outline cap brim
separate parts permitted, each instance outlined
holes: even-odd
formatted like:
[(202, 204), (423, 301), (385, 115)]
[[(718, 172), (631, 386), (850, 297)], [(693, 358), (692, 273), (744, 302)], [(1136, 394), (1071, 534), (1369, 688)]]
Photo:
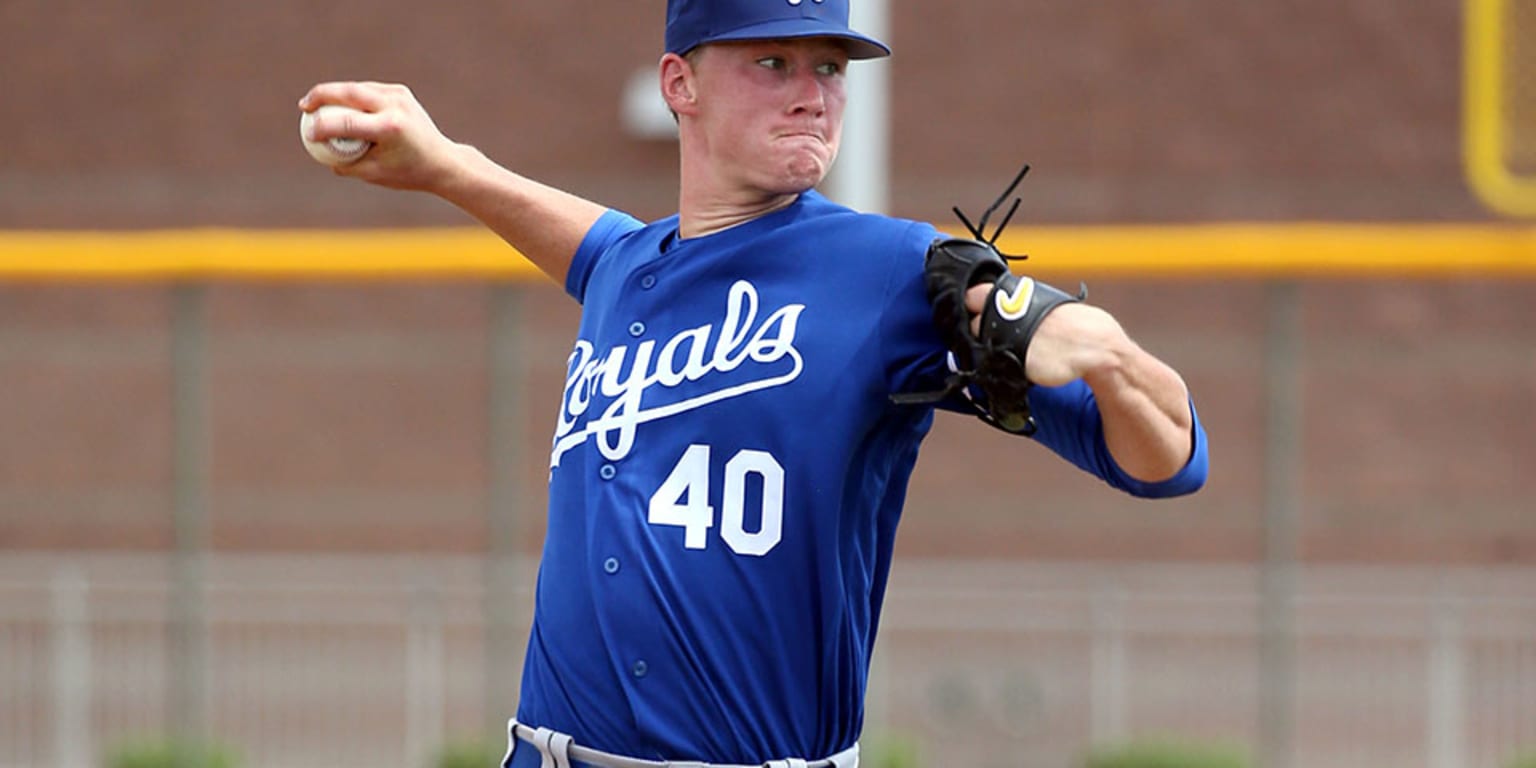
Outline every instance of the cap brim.
[(796, 18), (755, 24), (710, 36), (699, 44), (728, 41), (764, 40), (822, 37), (837, 39), (845, 44), (850, 60), (881, 58), (891, 55), (891, 49), (882, 42), (842, 27), (818, 24), (814, 19)]

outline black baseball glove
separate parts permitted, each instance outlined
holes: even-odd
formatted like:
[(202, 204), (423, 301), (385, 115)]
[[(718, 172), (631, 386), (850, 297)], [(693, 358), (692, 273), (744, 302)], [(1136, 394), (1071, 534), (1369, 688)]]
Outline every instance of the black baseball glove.
[[(940, 238), (932, 242), (925, 259), (925, 283), (934, 323), (953, 356), (955, 370), (940, 392), (896, 395), (893, 399), (899, 403), (935, 402), (960, 393), (983, 421), (1013, 434), (1030, 435), (1037, 430), (1026, 399), (1031, 385), (1024, 368), (1030, 343), (1043, 318), (1060, 305), (1086, 299), (1086, 287), (1075, 297), (1040, 281), (1014, 275), (993, 243), (1019, 204), (1017, 200), (990, 240), (979, 239), (988, 217), (1016, 186), (1029, 169), (1026, 165), (1010, 186), (974, 227), (957, 208), (956, 213), (978, 239)], [(993, 284), (980, 315), (980, 334), (971, 331), (972, 316), (964, 304), (967, 290), (984, 282)]]

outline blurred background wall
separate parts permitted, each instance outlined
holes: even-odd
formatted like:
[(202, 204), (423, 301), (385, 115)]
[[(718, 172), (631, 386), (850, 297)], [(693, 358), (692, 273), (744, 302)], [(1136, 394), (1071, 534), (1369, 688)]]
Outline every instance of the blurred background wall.
[[(870, 701), (868, 740), (903, 744), (927, 764), (1078, 766), (1089, 747), (1161, 736), (1231, 744), (1264, 766), (1504, 766), (1536, 745), (1536, 356), (1536, 253), (1529, 221), (1470, 182), (1469, 132), (1479, 119), (1502, 125), (1509, 150), (1495, 158), (1513, 178), (1530, 167), (1520, 66), (1534, 27), (1524, 0), (968, 2), (892, 4), (890, 212), (952, 226), (951, 204), (975, 211), (994, 198), (1022, 161), (1034, 164), (1011, 237), (1028, 246), (1032, 230), (1263, 224), (1268, 234), (1370, 224), (1391, 243), (1457, 227), (1434, 270), (1380, 263), (1340, 277), (1268, 259), (1247, 270), (1104, 273), (1033, 248), (1031, 263), (1068, 282), (1090, 273), (1093, 298), (1188, 379), (1212, 441), (1212, 479), (1201, 495), (1158, 504), (1125, 499), (1031, 447), (958, 417), (940, 418), (913, 481)], [(408, 82), (444, 131), (518, 171), (649, 219), (676, 210), (676, 145), (626, 132), (621, 107), (627, 81), (659, 58), (664, 3), (400, 2), (2, 2), (0, 11), (0, 236), (0, 512), (0, 767), (102, 765), (125, 740), (168, 733), (229, 743), (249, 766), (427, 766), (446, 744), (493, 740), (513, 707), (543, 525), (545, 457), (578, 309), (551, 281), (503, 274), (364, 278), (292, 274), (50, 275), (32, 236), (95, 232), (77, 250), (169, 229), (210, 244), (272, 230), (457, 231), (474, 223), (441, 201), (332, 178), (299, 148), (296, 101), (315, 82), (337, 78)], [(1492, 114), (1468, 109), (1469, 60), (1492, 44), (1506, 75)], [(1513, 249), (1503, 268), (1470, 267), (1489, 237)], [(1498, 35), (1464, 35), (1477, 12), (1493, 12)]]

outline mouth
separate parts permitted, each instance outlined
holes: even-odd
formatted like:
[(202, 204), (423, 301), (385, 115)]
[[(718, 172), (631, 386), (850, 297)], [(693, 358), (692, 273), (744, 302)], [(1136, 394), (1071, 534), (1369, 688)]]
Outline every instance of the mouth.
[(776, 138), (780, 140), (808, 140), (823, 144), (827, 143), (825, 139), (820, 133), (809, 131), (792, 131), (779, 134)]

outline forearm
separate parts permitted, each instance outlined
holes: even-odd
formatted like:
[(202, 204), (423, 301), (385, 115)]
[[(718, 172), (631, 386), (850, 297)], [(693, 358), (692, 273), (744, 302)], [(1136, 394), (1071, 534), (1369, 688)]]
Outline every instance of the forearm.
[(306, 139), (316, 142), (343, 136), (372, 142), (374, 146), (357, 162), (334, 168), (335, 173), (393, 189), (424, 191), (439, 196), (482, 222), (558, 283), (563, 281), (573, 256), (590, 227), (604, 213), (604, 207), (523, 177), (497, 164), (473, 146), (455, 142), (442, 133), (408, 87), (401, 84), (365, 82), (334, 82), (317, 84), (299, 101), (299, 109), (310, 112), (325, 104), (339, 104), (353, 108), (332, 118), (319, 116), (309, 121)]
[(458, 160), (455, 171), (430, 190), (480, 221), (557, 282), (563, 281), (573, 256), (588, 231), (606, 209), (598, 204), (521, 176), (495, 163), (473, 146), (457, 145)]
[[(1109, 312), (1088, 303), (1074, 302), (1058, 305), (1044, 317), (1029, 344), (1025, 359), (1027, 379), (1038, 385), (1057, 387), (1081, 378), (1093, 391), (1109, 452), (1120, 469), (1139, 481), (1153, 483), (1171, 478), (1186, 466), (1194, 447), (1194, 420), (1186, 385), (1176, 371), (1138, 346)], [(986, 283), (968, 289), (966, 300), (969, 311), (979, 313), (992, 285)], [(972, 318), (972, 335), (979, 333), (979, 318)]]
[(1168, 479), (1178, 473), (1188, 461), (1193, 447), (1193, 420), (1187, 387), (1177, 372), (1122, 335), (1102, 364), (1085, 374), (1084, 379), (1092, 389), (1100, 412), (1106, 444), (1116, 463), (1128, 474), (1146, 483)]

